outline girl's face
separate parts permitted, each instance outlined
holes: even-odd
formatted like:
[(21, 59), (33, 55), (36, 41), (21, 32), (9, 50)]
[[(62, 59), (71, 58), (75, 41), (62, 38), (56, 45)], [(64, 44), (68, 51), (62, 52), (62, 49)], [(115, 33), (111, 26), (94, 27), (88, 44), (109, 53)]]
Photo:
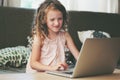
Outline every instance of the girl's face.
[(62, 13), (58, 10), (49, 10), (46, 16), (47, 17), (46, 22), (48, 29), (49, 32), (54, 32), (55, 33), (59, 32), (59, 31), (61, 28), (63, 24), (63, 17)]

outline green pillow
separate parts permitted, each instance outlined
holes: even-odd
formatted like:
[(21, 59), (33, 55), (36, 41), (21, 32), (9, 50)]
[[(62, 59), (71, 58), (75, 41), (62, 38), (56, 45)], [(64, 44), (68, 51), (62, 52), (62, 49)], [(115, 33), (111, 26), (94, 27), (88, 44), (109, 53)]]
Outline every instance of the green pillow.
[(20, 67), (24, 65), (26, 65), (29, 55), (31, 52), (32, 51), (28, 48), (23, 46), (18, 46), (14, 47), (9, 47), (2, 49), (0, 49), (0, 67), (9, 67), (7, 66), (14, 67)]

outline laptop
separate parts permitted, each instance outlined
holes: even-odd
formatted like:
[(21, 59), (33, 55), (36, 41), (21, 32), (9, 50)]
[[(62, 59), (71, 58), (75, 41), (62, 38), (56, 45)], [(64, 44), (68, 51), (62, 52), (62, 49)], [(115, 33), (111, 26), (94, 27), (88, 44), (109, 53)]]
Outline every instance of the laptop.
[(87, 38), (84, 44), (83, 44), (79, 54), (79, 56), (74, 68), (69, 70), (70, 69), (63, 71), (46, 71), (46, 73), (51, 74), (67, 77), (71, 78), (84, 77), (89, 76), (93, 76), (105, 74), (109, 74), (113, 73), (114, 70), (117, 64), (118, 60), (120, 56), (120, 38), (91, 38), (88, 39)]

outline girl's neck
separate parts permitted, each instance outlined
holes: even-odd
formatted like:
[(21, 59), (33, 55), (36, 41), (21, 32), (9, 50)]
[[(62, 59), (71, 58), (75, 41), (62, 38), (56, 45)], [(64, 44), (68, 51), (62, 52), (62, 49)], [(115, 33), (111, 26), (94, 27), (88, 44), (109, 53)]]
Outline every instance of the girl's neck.
[(55, 33), (50, 33), (48, 34), (48, 38), (52, 40), (55, 39), (56, 39), (57, 35), (58, 37), (59, 32)]

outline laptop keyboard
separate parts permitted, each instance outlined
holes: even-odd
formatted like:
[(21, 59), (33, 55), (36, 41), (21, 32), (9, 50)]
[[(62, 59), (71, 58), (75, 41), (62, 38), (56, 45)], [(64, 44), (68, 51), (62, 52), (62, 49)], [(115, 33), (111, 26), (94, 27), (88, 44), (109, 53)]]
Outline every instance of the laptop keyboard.
[(72, 74), (74, 72), (68, 72), (70, 71), (66, 72), (62, 72), (68, 74)]
[(74, 65), (69, 65), (67, 70), (63, 71), (61, 71), (62, 73), (71, 74), (73, 73)]

